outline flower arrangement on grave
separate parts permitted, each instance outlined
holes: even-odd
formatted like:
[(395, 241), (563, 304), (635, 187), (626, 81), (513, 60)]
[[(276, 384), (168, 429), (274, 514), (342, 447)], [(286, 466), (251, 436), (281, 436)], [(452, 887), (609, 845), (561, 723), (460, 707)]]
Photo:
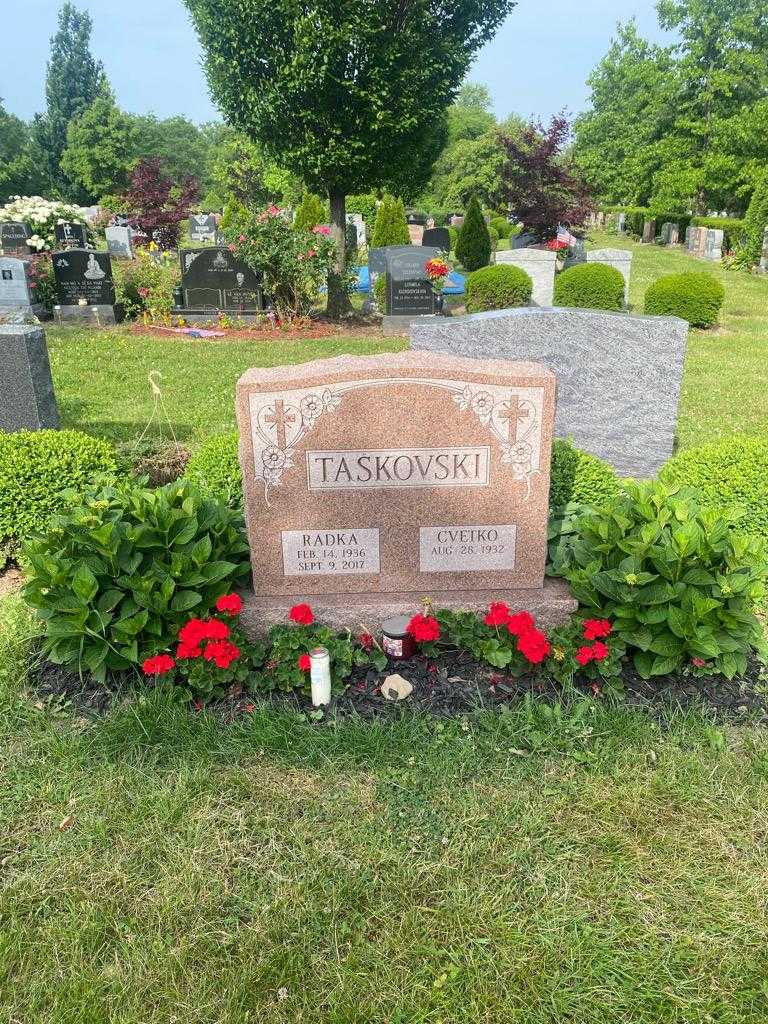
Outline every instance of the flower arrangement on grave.
[(449, 265), (445, 260), (438, 258), (431, 258), (425, 262), (425, 270), (430, 281), (433, 290), (436, 295), (441, 295), (445, 287), (445, 284), (451, 269)]
[(171, 684), (177, 697), (188, 700), (196, 698), (205, 700), (222, 696), (228, 693), (236, 695), (243, 690), (252, 672), (264, 659), (264, 647), (249, 640), (238, 626), (236, 620), (242, 608), (241, 598), (235, 593), (219, 596), (215, 606), (219, 616), (203, 618), (190, 618), (178, 632), (177, 642), (173, 653), (161, 652), (144, 660), (142, 667), (144, 674), (159, 683)]
[(66, 222), (80, 223), (87, 227), (85, 212), (81, 207), (59, 201), (50, 201), (38, 196), (28, 197), (15, 196), (8, 203), (0, 207), (0, 221), (18, 221), (26, 224), (32, 234), (27, 240), (28, 247), (38, 252), (53, 251), (57, 248), (55, 236), (56, 225)]
[(310, 695), (310, 651), (317, 647), (326, 647), (330, 656), (331, 684), (332, 694), (344, 690), (344, 683), (355, 666), (371, 665), (380, 671), (386, 667), (387, 658), (368, 630), (363, 627), (356, 635), (351, 630), (337, 631), (316, 622), (313, 610), (309, 604), (297, 604), (290, 609), (287, 623), (273, 626), (267, 637), (268, 653), (262, 669), (254, 680), (255, 688), (267, 691), (298, 691)]
[(229, 249), (252, 268), (264, 274), (264, 291), (269, 296), (280, 321), (288, 321), (307, 315), (316, 301), (320, 290), (327, 282), (328, 273), (335, 259), (335, 245), (330, 236), (330, 229), (321, 224), (311, 229), (293, 227), (283, 209), (273, 205), (257, 214), (244, 213), (233, 219), (226, 233), (230, 240)]

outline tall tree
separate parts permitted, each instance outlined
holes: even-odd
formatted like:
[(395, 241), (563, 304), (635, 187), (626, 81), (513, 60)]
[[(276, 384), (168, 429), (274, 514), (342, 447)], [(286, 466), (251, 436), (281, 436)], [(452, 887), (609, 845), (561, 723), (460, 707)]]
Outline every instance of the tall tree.
[(518, 137), (507, 136), (503, 139), (507, 157), (504, 169), (504, 197), (512, 213), (529, 229), (536, 233), (542, 242), (556, 237), (559, 223), (579, 229), (583, 225), (592, 206), (588, 187), (566, 154), (566, 147), (569, 137), (569, 123), (562, 114), (552, 118), (549, 127), (531, 123)]
[(47, 173), (53, 186), (64, 195), (76, 198), (70, 183), (60, 167), (61, 157), (66, 146), (69, 123), (84, 112), (97, 97), (104, 74), (102, 63), (94, 58), (89, 50), (92, 22), (89, 13), (78, 10), (72, 3), (66, 2), (59, 12), (57, 32), (51, 40), (51, 55), (47, 66), (45, 92), (46, 96), (46, 112), (36, 117), (33, 127), (33, 134), (45, 161)]
[(338, 263), (329, 281), (328, 308), (336, 316), (349, 306), (344, 284), (345, 196), (409, 179), (414, 186), (423, 185), (444, 142), (443, 116), (475, 54), (514, 7), (514, 0), (444, 0), (439, 5), (409, 2), (393, 4), (385, 0), (313, 0), (298, 5), (292, 0), (185, 0), (204, 46), (207, 77), (214, 98), (231, 122), (262, 144), (269, 155), (304, 178), (310, 189), (328, 194)]
[(28, 124), (6, 111), (0, 98), (0, 204), (7, 202), (11, 196), (39, 194), (45, 188), (46, 178), (40, 167), (41, 159), (31, 138)]
[(182, 116), (159, 119), (153, 114), (135, 117), (135, 124), (137, 136), (136, 151), (138, 156), (145, 159), (158, 158), (162, 160), (165, 171), (173, 181), (180, 182), (191, 175), (200, 178), (203, 189), (207, 190), (208, 184), (204, 170), (210, 161), (212, 142), (205, 130)]
[(121, 111), (109, 86), (104, 79), (96, 99), (82, 114), (71, 121), (67, 132), (67, 146), (62, 155), (61, 168), (70, 181), (84, 190), (89, 200), (96, 201), (106, 194), (121, 192), (128, 184), (129, 171), (135, 160), (137, 133), (135, 119)]

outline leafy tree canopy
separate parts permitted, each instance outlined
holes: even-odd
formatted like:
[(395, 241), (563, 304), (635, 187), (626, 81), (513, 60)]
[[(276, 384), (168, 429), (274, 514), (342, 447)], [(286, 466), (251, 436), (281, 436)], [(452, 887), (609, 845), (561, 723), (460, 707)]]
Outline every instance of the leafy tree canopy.
[(68, 179), (82, 188), (90, 200), (95, 201), (107, 193), (124, 189), (128, 182), (129, 171), (135, 159), (137, 132), (135, 119), (119, 110), (113, 92), (104, 80), (97, 98), (81, 115), (70, 122), (67, 135), (67, 147), (62, 155), (61, 168)]

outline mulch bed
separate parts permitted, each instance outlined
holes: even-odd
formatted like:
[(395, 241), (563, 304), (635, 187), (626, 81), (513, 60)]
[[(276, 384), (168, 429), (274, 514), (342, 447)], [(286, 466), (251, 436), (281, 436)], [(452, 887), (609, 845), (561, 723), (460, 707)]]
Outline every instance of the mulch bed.
[[(530, 677), (515, 679), (476, 662), (464, 654), (451, 654), (432, 660), (421, 657), (392, 663), (384, 674), (372, 669), (355, 669), (346, 690), (326, 709), (325, 716), (388, 720), (416, 711), (443, 718), (458, 717), (481, 709), (490, 710), (516, 704), (528, 696), (551, 702), (559, 701), (563, 690), (553, 679)], [(645, 709), (658, 718), (671, 708), (701, 707), (722, 721), (768, 724), (768, 690), (761, 663), (752, 658), (745, 676), (730, 682), (720, 676), (697, 679), (680, 676), (666, 676), (644, 681), (629, 666), (624, 669), (624, 699), (629, 706)], [(126, 673), (103, 684), (40, 659), (30, 670), (29, 687), (33, 701), (67, 702), (75, 713), (94, 717), (105, 714), (115, 702), (134, 698), (136, 676)], [(313, 709), (309, 699), (297, 694), (276, 693), (232, 696), (212, 703), (208, 708), (224, 720), (230, 721), (264, 705), (310, 713)], [(399, 673), (413, 684), (413, 694), (398, 703), (381, 696), (381, 684), (388, 673)], [(576, 681), (576, 688), (585, 695), (599, 697), (588, 680)]]
[[(296, 328), (274, 328), (254, 326), (250, 329), (231, 329), (220, 327), (213, 321), (209, 324), (188, 324), (192, 330), (214, 330), (223, 332), (224, 337), (203, 339), (212, 342), (224, 342), (234, 340), (246, 340), (260, 342), (275, 342), (313, 340), (332, 337), (347, 338), (371, 338), (383, 341), (380, 320), (361, 316), (355, 316), (348, 319), (341, 324), (328, 321), (321, 318), (311, 320), (306, 325)], [(128, 328), (131, 334), (161, 338), (173, 341), (193, 339), (194, 335), (172, 332), (159, 326), (131, 323)]]

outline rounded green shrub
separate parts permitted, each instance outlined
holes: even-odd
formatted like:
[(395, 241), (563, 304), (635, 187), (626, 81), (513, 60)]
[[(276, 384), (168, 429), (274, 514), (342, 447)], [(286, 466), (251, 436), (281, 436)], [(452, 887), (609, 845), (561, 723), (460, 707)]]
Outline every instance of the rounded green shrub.
[(624, 296), (625, 284), (623, 275), (616, 268), (600, 263), (585, 263), (571, 267), (556, 276), (553, 301), (555, 306), (611, 310), (621, 310), (624, 305)]
[(500, 216), (496, 216), (491, 219), (490, 223), (490, 227), (496, 231), (500, 239), (509, 238), (511, 225), (507, 219)]
[(239, 434), (236, 430), (225, 434), (213, 436), (207, 440), (192, 454), (186, 468), (184, 476), (196, 484), (202, 492), (221, 501), (234, 508), (242, 508), (242, 475), (238, 455)]
[(702, 505), (736, 522), (743, 531), (768, 538), (768, 439), (754, 436), (734, 436), (686, 449), (669, 460), (658, 475), (664, 483), (695, 487), (700, 493)]
[(23, 553), (30, 577), (23, 595), (45, 623), (44, 651), (53, 662), (88, 671), (101, 680), (111, 671), (127, 669), (174, 642), (182, 625), (192, 616), (203, 617), (209, 613), (219, 597), (245, 582), (250, 569), (241, 513), (203, 494), (189, 481), (177, 481), (155, 490), (130, 484), (86, 491), (80, 503), (51, 518), (47, 533), (26, 543)]
[(485, 267), (468, 275), (465, 284), (465, 303), (467, 311), (471, 313), (525, 306), (530, 300), (533, 286), (530, 276), (519, 267), (506, 264), (499, 264), (494, 266)]
[(472, 197), (469, 203), (463, 224), (459, 231), (456, 247), (456, 258), (469, 273), (489, 265), (492, 248), (490, 235), (482, 213), (480, 204), (476, 197)]
[(101, 474), (115, 475), (117, 467), (116, 451), (109, 442), (74, 430), (42, 430), (0, 434), (0, 541), (23, 538), (33, 533), (45, 530), (52, 515), (62, 510), (68, 502), (67, 492), (81, 493)]
[(571, 502), (575, 502), (594, 507), (598, 507), (617, 494), (621, 488), (614, 468), (595, 455), (578, 449), (567, 439), (554, 439), (552, 451), (549, 504), (551, 510), (556, 510)]
[(710, 274), (703, 272), (684, 272), (678, 274), (666, 275), (656, 280), (646, 291), (644, 311), (648, 314), (677, 316), (687, 321), (691, 326), (708, 327), (716, 323), (725, 295), (723, 285)]

